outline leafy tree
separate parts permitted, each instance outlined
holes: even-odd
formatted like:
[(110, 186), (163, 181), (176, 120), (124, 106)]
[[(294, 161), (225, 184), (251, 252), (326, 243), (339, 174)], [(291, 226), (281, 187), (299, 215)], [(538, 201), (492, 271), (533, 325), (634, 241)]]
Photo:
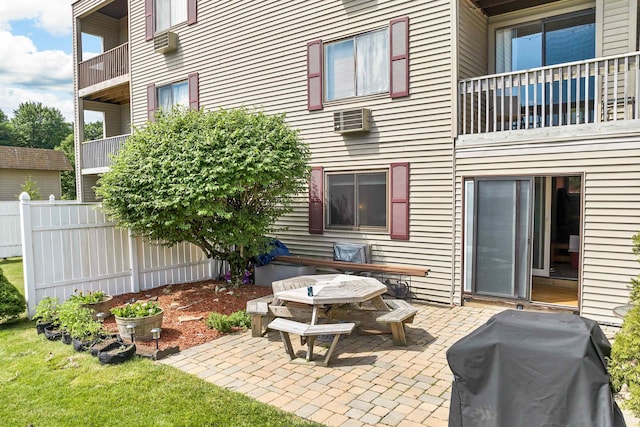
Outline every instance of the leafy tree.
[(100, 121), (96, 121), (94, 122), (86, 123), (83, 130), (84, 132), (84, 141), (90, 141), (103, 138), (103, 123)]
[(28, 176), (24, 182), (21, 187), (21, 192), (27, 192), (29, 195), (31, 200), (41, 200), (42, 197), (36, 182), (35, 182), (31, 176)]
[(0, 321), (14, 319), (24, 312), (26, 308), (26, 303), (24, 298), (15, 286), (12, 285), (3, 273), (2, 269), (0, 269)]
[(67, 157), (74, 170), (61, 172), (61, 181), (62, 199), (69, 200), (76, 200), (76, 188), (75, 165), (74, 135), (70, 134), (61, 142), (59, 146), (55, 147), (55, 150), (63, 151)]
[(13, 128), (11, 123), (4, 112), (0, 109), (0, 145), (16, 145), (17, 143)]
[(39, 102), (26, 102), (20, 104), (14, 112), (14, 116), (11, 122), (17, 138), (17, 145), (34, 148), (43, 148), (52, 149), (60, 144), (72, 131), (71, 124), (66, 122), (60, 111), (56, 108), (48, 107)]
[(119, 226), (152, 240), (158, 240), (168, 246), (184, 241), (198, 245), (209, 257), (230, 261), (232, 283), (239, 285), (250, 258), (264, 250), (264, 235), (276, 231), (275, 221), (290, 210), (293, 197), (304, 190), (309, 172), (307, 164), (310, 157), (309, 148), (286, 123), (283, 115), (270, 116), (260, 112), (251, 112), (243, 108), (209, 112), (180, 109), (160, 116), (133, 134), (113, 161), (110, 171), (103, 175), (96, 190), (103, 201), (103, 209)]

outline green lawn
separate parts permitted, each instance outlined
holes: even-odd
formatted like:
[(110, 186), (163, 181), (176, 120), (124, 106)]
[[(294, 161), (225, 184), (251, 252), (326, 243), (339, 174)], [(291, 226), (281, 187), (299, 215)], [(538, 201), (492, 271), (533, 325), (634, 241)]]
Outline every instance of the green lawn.
[(24, 285), (23, 274), (22, 257), (13, 257), (15, 258), (0, 259), (0, 269), (2, 269), (4, 274), (11, 283), (19, 290), (24, 294)]
[(160, 426), (308, 426), (315, 425), (239, 394), (218, 387), (171, 367), (138, 358), (121, 365), (104, 366), (88, 354), (75, 352), (72, 347), (37, 336), (32, 322), (24, 320), (11, 325), (0, 325), (0, 418), (3, 426), (78, 426), (119, 425)]
[[(43, 335), (37, 336), (33, 322), (23, 319), (11, 324), (0, 324), (0, 418), (2, 426), (73, 426), (126, 425), (149, 426), (318, 426), (242, 395), (221, 388), (174, 368), (138, 358), (121, 365), (102, 366), (96, 358), (84, 353), (75, 352), (71, 346), (49, 341)], [(22, 290), (22, 266), (20, 257), (0, 262), (0, 267), (12, 283)]]

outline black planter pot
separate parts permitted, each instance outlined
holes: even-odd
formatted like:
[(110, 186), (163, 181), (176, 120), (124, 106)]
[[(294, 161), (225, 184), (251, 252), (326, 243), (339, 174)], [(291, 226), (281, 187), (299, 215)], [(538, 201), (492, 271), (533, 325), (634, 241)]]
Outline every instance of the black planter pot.
[(68, 345), (72, 344), (72, 339), (71, 335), (65, 332), (62, 332), (61, 336), (61, 340), (64, 344)]
[(62, 336), (62, 333), (58, 327), (59, 326), (53, 325), (52, 326), (44, 328), (44, 333), (46, 338), (53, 341), (56, 340), (60, 340)]
[(53, 322), (37, 322), (36, 324), (36, 328), (37, 334), (42, 334), (45, 332), (45, 328), (53, 326)]
[(104, 351), (107, 347), (115, 342), (122, 344), (120, 337), (115, 334), (110, 335), (105, 335), (100, 337), (91, 344), (89, 351), (92, 356), (97, 356), (99, 352)]
[(108, 345), (101, 351), (97, 355), (98, 359), (101, 364), (115, 364), (122, 363), (131, 359), (135, 355), (136, 349), (135, 344), (125, 344), (116, 341)]
[(94, 343), (96, 341), (95, 339), (89, 340), (84, 340), (84, 341), (77, 338), (73, 338), (72, 342), (74, 350), (81, 352), (87, 351)]

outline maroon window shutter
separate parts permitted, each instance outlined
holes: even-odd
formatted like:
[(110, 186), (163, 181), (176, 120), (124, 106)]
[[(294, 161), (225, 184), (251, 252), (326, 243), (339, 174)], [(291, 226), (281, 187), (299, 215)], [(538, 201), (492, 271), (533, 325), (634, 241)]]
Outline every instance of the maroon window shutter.
[(199, 73), (193, 73), (188, 76), (189, 100), (189, 106), (191, 109), (198, 110), (199, 108)]
[(322, 52), (322, 40), (318, 40), (307, 43), (307, 72), (308, 94), (308, 111), (319, 110), (323, 109), (322, 101), (323, 97), (322, 78), (322, 61), (323, 57)]
[(405, 240), (409, 240), (409, 163), (394, 163), (390, 165), (391, 204), (391, 231), (390, 236), (392, 239)]
[(409, 95), (409, 18), (407, 17), (401, 17), (390, 21), (390, 94), (391, 98), (403, 97)]
[(148, 116), (148, 120), (155, 121), (156, 103), (156, 89), (155, 84), (149, 84), (147, 87), (147, 104)]
[(197, 23), (197, 0), (188, 0), (187, 7), (187, 24), (190, 25)]
[(145, 32), (146, 40), (152, 40), (154, 36), (154, 19), (153, 8), (154, 0), (145, 0)]
[(323, 234), (323, 215), (324, 211), (323, 202), (323, 167), (312, 167), (309, 188), (309, 234)]

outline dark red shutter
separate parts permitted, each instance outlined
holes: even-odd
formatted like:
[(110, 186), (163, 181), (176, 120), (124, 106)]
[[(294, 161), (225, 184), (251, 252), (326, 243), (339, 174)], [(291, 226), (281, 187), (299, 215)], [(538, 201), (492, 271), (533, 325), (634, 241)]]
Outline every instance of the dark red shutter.
[(154, 19), (153, 8), (154, 0), (145, 0), (145, 32), (146, 40), (152, 40), (154, 36)]
[(309, 234), (322, 234), (324, 225), (323, 220), (324, 207), (323, 206), (323, 167), (312, 167), (309, 188)]
[(187, 5), (187, 24), (190, 25), (195, 24), (197, 21), (197, 0), (188, 0)]
[(392, 239), (409, 240), (409, 163), (393, 163), (390, 166), (391, 206), (391, 231), (390, 236)]
[(390, 96), (393, 98), (407, 96), (409, 95), (409, 18), (407, 17), (401, 17), (390, 21)]
[(149, 84), (147, 87), (147, 104), (148, 116), (148, 120), (155, 121), (156, 103), (156, 89), (155, 84)]
[(199, 73), (193, 73), (188, 76), (189, 100), (189, 106), (191, 109), (198, 110), (199, 108)]
[(323, 60), (322, 44), (322, 40), (318, 40), (307, 43), (307, 72), (308, 94), (308, 111), (319, 110), (323, 109), (322, 101), (323, 97), (322, 78), (322, 58)]

